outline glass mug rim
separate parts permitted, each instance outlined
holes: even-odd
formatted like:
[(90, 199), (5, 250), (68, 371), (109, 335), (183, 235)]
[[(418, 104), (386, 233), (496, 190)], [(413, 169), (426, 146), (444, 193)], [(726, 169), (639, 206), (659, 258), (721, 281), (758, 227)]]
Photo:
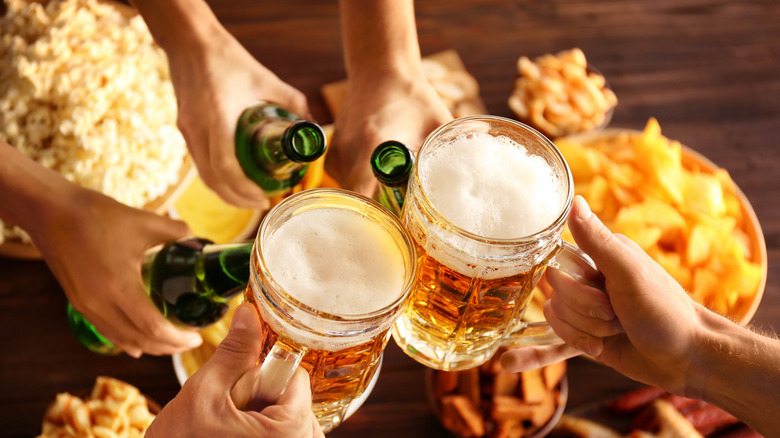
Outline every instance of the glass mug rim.
[[(396, 316), (405, 305), (415, 283), (417, 264), (413, 240), (399, 218), (376, 201), (352, 191), (335, 188), (312, 188), (291, 195), (275, 206), (267, 213), (258, 229), (252, 256), (258, 262), (260, 269), (252, 271), (250, 284), (256, 285), (259, 290), (255, 290), (253, 294), (262, 294), (263, 300), (274, 313), (281, 314), (284, 320), (295, 325), (300, 325), (300, 319), (291, 315), (282, 307), (293, 308), (297, 312), (302, 312), (305, 317), (328, 321), (334, 324), (346, 324), (371, 325)], [(386, 220), (379, 223), (385, 230), (387, 224), (392, 224), (392, 231), (397, 231), (401, 239), (393, 238), (394, 242), (404, 244), (399, 246), (399, 250), (409, 252), (403, 257), (405, 270), (402, 291), (394, 301), (379, 309), (369, 312), (350, 314), (335, 314), (316, 309), (291, 296), (278, 282), (270, 272), (262, 252), (262, 243), (271, 231), (269, 228), (286, 215), (294, 214), (298, 209), (329, 201), (342, 202), (346, 200), (349, 205), (358, 207), (369, 208)], [(349, 330), (345, 331), (340, 330), (326, 334), (330, 336), (336, 335), (349, 336), (356, 335), (355, 331)], [(365, 215), (360, 211), (353, 210), (334, 203), (329, 207), (347, 209)], [(270, 288), (264, 287), (260, 275), (270, 284)], [(376, 222), (374, 218), (368, 217), (369, 220)], [(299, 328), (309, 329), (305, 325)], [(318, 206), (314, 208), (326, 208)]]
[[(409, 186), (416, 186), (415, 189), (418, 193), (417, 200), (426, 213), (438, 222), (440, 227), (477, 242), (497, 246), (523, 246), (536, 243), (555, 233), (562, 228), (571, 209), (574, 195), (573, 178), (570, 168), (562, 154), (552, 141), (532, 127), (521, 122), (504, 117), (491, 115), (473, 115), (454, 119), (431, 132), (426, 138), (417, 154), (412, 175), (413, 183)], [(539, 141), (565, 171), (563, 185), (566, 191), (566, 198), (562, 208), (555, 220), (543, 229), (528, 235), (514, 238), (491, 238), (479, 235), (464, 229), (454, 224), (433, 206), (420, 181), (419, 170), (421, 163), (425, 158), (424, 153), (429, 146), (435, 141), (440, 142), (438, 138), (442, 132), (468, 122), (483, 122), (487, 124), (494, 124), (498, 123), (511, 125), (527, 132)]]

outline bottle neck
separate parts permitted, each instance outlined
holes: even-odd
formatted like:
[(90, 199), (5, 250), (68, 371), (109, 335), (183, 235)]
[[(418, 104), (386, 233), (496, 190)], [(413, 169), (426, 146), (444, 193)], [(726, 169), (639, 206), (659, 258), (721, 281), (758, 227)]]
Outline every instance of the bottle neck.
[(391, 140), (381, 143), (374, 151), (370, 159), (371, 168), (375, 176), (381, 184), (391, 187), (406, 187), (408, 180), (413, 168), (414, 159), (408, 148), (404, 144)]
[(277, 106), (267, 103), (261, 103), (246, 109), (239, 118), (235, 135), (235, 146), (236, 156), (245, 174), (267, 192), (272, 192), (290, 187), (299, 181), (305, 171), (306, 164), (317, 159), (324, 154), (326, 147), (326, 137), (321, 127), (313, 122), (301, 120), (293, 114)]
[(244, 289), (249, 280), (250, 274), (250, 259), (254, 241), (225, 244), (212, 244), (204, 246), (201, 261), (196, 269), (202, 273), (202, 277), (210, 289), (211, 293), (224, 299), (228, 299)]

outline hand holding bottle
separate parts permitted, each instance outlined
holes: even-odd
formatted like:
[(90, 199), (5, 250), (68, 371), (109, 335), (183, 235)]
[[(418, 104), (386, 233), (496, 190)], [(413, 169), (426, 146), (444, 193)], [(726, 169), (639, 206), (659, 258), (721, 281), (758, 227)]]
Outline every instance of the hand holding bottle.
[(258, 317), (250, 304), (242, 304), (235, 311), (230, 331), (210, 360), (188, 379), (177, 396), (163, 408), (147, 431), (146, 436), (150, 438), (177, 436), (281, 437), (296, 437), (305, 438), (324, 437), (323, 433), (311, 409), (311, 393), (308, 375), (304, 370), (298, 369), (278, 403), (258, 411), (240, 410), (250, 397), (245, 391), (243, 397), (235, 397), (243, 375), (254, 373), (257, 369), (256, 362), (262, 347), (259, 334), (260, 326)]
[(205, 2), (165, 2), (134, 0), (155, 39), (168, 55), (172, 81), (178, 101), (178, 124), (204, 182), (226, 201), (239, 207), (265, 209), (270, 205), (264, 191), (245, 175), (236, 159), (234, 141), (236, 122), (244, 109), (259, 100), (274, 102), (303, 117), (310, 113), (306, 99), (301, 92), (283, 81), (253, 57), (219, 22)]
[(414, 8), (411, 1), (384, 0), (380, 1), (342, 0), (341, 5), (343, 43), (348, 76), (348, 92), (336, 118), (332, 145), (326, 159), (326, 171), (344, 187), (368, 196), (373, 196), (377, 184), (369, 164), (373, 149), (385, 140), (398, 140), (416, 153), (427, 134), (453, 118), (422, 72), (421, 59), (414, 18)]
[(155, 244), (180, 238), (190, 233), (184, 222), (173, 220), (142, 210), (129, 207), (97, 192), (75, 185), (56, 172), (45, 168), (25, 157), (10, 145), (0, 142), (0, 213), (2, 220), (17, 224), (26, 230), (74, 307), (85, 315), (110, 340), (129, 354), (138, 357), (143, 352), (153, 354), (169, 354), (192, 348), (202, 343), (198, 333), (178, 329), (163, 317), (150, 300), (144, 288), (141, 276), (141, 263), (147, 249)]

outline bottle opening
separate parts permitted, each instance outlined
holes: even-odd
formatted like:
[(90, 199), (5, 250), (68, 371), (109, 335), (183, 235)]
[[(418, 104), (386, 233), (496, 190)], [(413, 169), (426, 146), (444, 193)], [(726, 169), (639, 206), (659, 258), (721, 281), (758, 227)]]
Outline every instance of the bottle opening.
[(371, 158), (371, 167), (376, 177), (383, 183), (387, 185), (393, 185), (406, 183), (411, 172), (413, 164), (413, 158), (408, 148), (404, 144), (391, 140), (381, 143), (374, 151)]
[(286, 151), (291, 160), (299, 162), (310, 162), (315, 160), (324, 154), (326, 147), (326, 137), (324, 132), (320, 126), (312, 122), (306, 121), (301, 121), (290, 127), (285, 134), (290, 136), (291, 151)]

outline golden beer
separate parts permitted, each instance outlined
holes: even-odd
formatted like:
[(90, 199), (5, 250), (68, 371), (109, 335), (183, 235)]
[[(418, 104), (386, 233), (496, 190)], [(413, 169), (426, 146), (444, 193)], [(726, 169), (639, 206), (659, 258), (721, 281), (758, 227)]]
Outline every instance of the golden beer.
[(340, 190), (314, 189), (291, 196), (269, 213), (259, 231), (252, 257), (252, 273), (245, 297), (256, 306), (261, 317), (264, 346), (260, 359), (264, 366), (270, 363), (285, 372), (294, 370), (298, 364), (309, 372), (312, 392), (312, 408), (324, 431), (329, 431), (341, 423), (354, 401), (362, 396), (378, 371), (383, 351), (389, 338), (389, 330), (406, 304), (416, 269), (413, 245), (410, 238), (398, 219), (378, 204), (361, 196)]
[[(558, 265), (554, 258), (572, 254), (572, 250), (560, 251), (564, 245), (560, 237), (574, 195), (568, 166), (550, 141), (534, 130), (514, 121), (493, 116), (477, 116), (455, 120), (432, 133), (421, 147), (411, 179), (401, 220), (414, 239), (417, 253), (418, 272), (410, 303), (394, 326), (393, 335), (397, 343), (409, 356), (429, 367), (450, 371), (470, 368), (484, 363), (503, 345), (525, 329), (520, 320), (535, 286), (547, 265)], [(548, 325), (535, 342), (551, 342), (552, 333)], [(569, 260), (579, 266), (580, 260)]]

